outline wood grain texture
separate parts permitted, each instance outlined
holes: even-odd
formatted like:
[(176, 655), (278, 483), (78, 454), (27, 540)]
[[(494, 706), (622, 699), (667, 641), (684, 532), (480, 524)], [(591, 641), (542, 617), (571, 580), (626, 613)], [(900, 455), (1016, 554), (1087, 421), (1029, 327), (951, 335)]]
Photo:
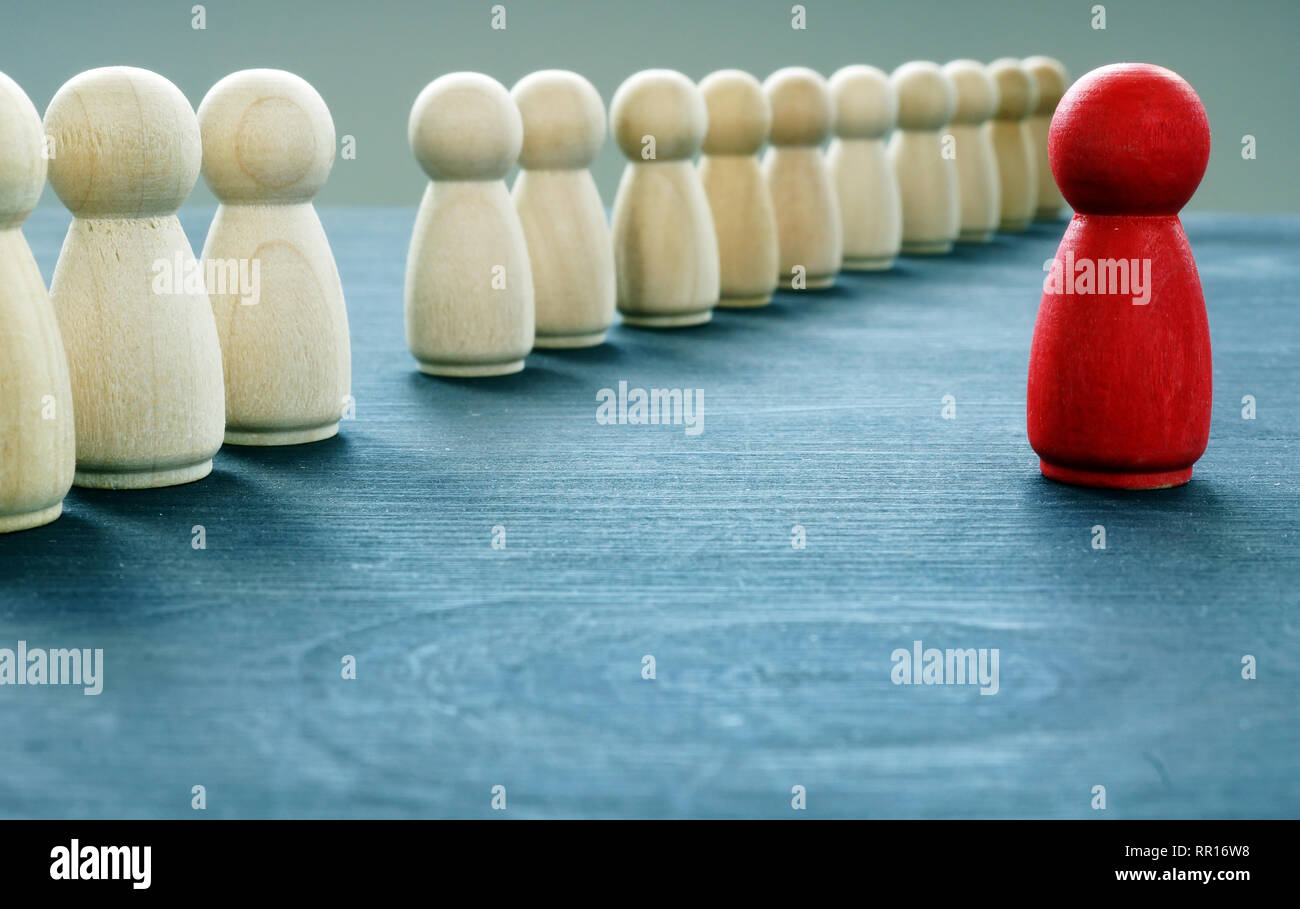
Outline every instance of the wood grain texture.
[(779, 249), (776, 214), (757, 154), (767, 140), (771, 126), (771, 111), (761, 84), (753, 75), (737, 70), (718, 70), (702, 80), (699, 87), (708, 111), (708, 129), (697, 169), (711, 212), (719, 255), (720, 277), (720, 307), (745, 308), (767, 305), (778, 283)]
[(26, 529), (57, 518), (75, 472), (75, 434), (71, 391), (66, 357), (46, 287), (20, 228), (0, 230), (0, 387), (0, 533)]
[(947, 64), (943, 69), (955, 88), (956, 108), (948, 132), (953, 140), (960, 205), (960, 231), (958, 239), (963, 242), (988, 242), (1000, 224), (1001, 193), (998, 163), (987, 124), (998, 102), (997, 87), (983, 65), (973, 60), (957, 60)]
[(46, 180), (47, 164), (42, 152), (42, 122), (34, 106), (20, 86), (4, 73), (0, 73), (0, 533), (24, 530), (56, 519), (61, 513), (63, 499), (72, 483), (75, 466), (75, 436), (70, 385), (66, 356), (46, 286), (20, 226), (38, 201)]
[(938, 65), (928, 61), (913, 61), (896, 68), (889, 78), (898, 98), (898, 123), (888, 145), (888, 156), (897, 176), (902, 210), (902, 253), (917, 255), (942, 255), (950, 251), (960, 232), (960, 196), (955, 162), (944, 155), (942, 133), (951, 121), (956, 104), (955, 88)]
[(604, 141), (606, 121), (602, 99), (592, 84), (576, 73), (552, 70), (536, 72), (522, 79), (511, 91), (523, 120), (523, 142), (519, 158), (520, 169), (511, 192), (527, 245), (534, 291), (536, 346), (548, 348), (588, 347), (602, 343), (614, 319), (617, 293), (613, 241), (604, 206), (589, 168)]
[(772, 199), (778, 235), (780, 287), (790, 289), (825, 289), (831, 287), (843, 264), (843, 235), (837, 196), (822, 146), (832, 133), (835, 119), (835, 105), (825, 78), (807, 67), (786, 67), (770, 75), (762, 84), (772, 110), (770, 144), (763, 157), (762, 170)]
[[(104, 694), (0, 686), (0, 815), (191, 817), (189, 787), (208, 786), (207, 817), (500, 816), (489, 808), (491, 785), (508, 786), (508, 816), (790, 817), (790, 786), (808, 787), (808, 817), (1090, 817), (1090, 787), (1108, 787), (1107, 817), (1293, 817), (1300, 813), (1297, 534), (1300, 383), (1296, 382), (1300, 218), (1189, 217), (1215, 341), (1216, 397), (1210, 445), (1188, 486), (1153, 494), (1078, 490), (1043, 479), (1025, 436), (1025, 370), (1043, 271), (1065, 225), (1045, 225), (937, 260), (902, 258), (894, 272), (845, 276), (825, 295), (780, 294), (763, 310), (724, 313), (689, 334), (615, 329), (602, 349), (530, 355), (524, 374), (484, 382), (420, 376), (403, 350), (402, 263), (415, 211), (322, 210), (353, 315), (357, 414), (332, 441), (288, 449), (223, 449), (204, 484), (120, 495), (74, 488), (59, 522), (0, 539), (0, 645), (104, 647)], [(935, 647), (1000, 647), (1001, 692), (984, 698), (968, 687), (892, 686), (890, 653), (918, 638)], [(705, 389), (705, 431), (692, 439), (678, 426), (599, 426), (594, 419), (596, 391), (618, 383)], [(25, 231), (47, 276), (68, 220), (63, 211), (37, 211)], [(182, 221), (199, 244), (212, 212), (184, 212)], [(342, 655), (358, 657), (357, 681), (339, 679)], [(1239, 678), (1244, 653), (1259, 658), (1259, 679)], [(1108, 550), (1090, 549), (1090, 527), (1107, 526)], [(657, 681), (641, 680), (642, 655), (657, 657)], [(1257, 420), (1241, 419), (1242, 395), (1258, 398)], [(940, 418), (942, 395), (955, 395), (957, 419)], [(793, 524), (807, 528), (807, 549), (791, 549)], [(190, 548), (195, 524), (207, 527), (207, 550)], [(496, 524), (506, 527), (507, 549), (489, 545)]]
[(466, 72), (443, 75), (426, 86), (413, 105), (408, 132), (411, 149), (429, 179), (409, 243), (404, 302), (407, 343), (421, 370), (437, 376), (489, 377), (521, 371), (535, 337), (535, 303), (529, 255), (521, 221), (503, 180), (519, 155), (523, 128), (517, 105), (503, 86), (487, 75)]
[(826, 152), (827, 168), (835, 188), (842, 228), (844, 269), (869, 271), (889, 269), (900, 251), (902, 235), (902, 208), (897, 176), (887, 154), (887, 136), (897, 122), (897, 100), (892, 86), (883, 72), (873, 67), (852, 64), (835, 72), (829, 81), (835, 108), (835, 136)]
[[(1208, 442), (1212, 413), (1213, 364), (1206, 307), (1194, 254), (1176, 214), (1194, 193), (1209, 164), (1210, 126), (1204, 107), (1188, 83), (1168, 69), (1147, 64), (1122, 64), (1093, 69), (1071, 88), (1052, 127), (1052, 166), (1064, 196), (1076, 211), (1055, 257), (1037, 317), (1029, 365), (1027, 421), (1029, 440), (1041, 457), (1043, 473), (1055, 479), (1095, 486), (1149, 490), (1186, 482)], [(1096, 280), (1076, 297), (1077, 263), (1095, 267)]]
[(224, 412), (221, 353), (211, 306), (199, 273), (194, 253), (176, 214), (197, 181), (201, 163), (200, 131), (193, 109), (178, 88), (159, 74), (131, 67), (107, 67), (80, 73), (61, 87), (47, 109), (44, 125), (56, 152), (49, 165), (49, 184), (73, 215), (49, 288), (67, 354), (76, 425), (76, 486), (129, 490), (186, 483), (206, 477), (223, 438)]
[(690, 327), (708, 322), (720, 296), (721, 283), (718, 246), (708, 198), (692, 161), (707, 132), (707, 107), (697, 87), (683, 74), (669, 70), (644, 70), (633, 75), (621, 84), (610, 104), (610, 127), (617, 146), (628, 160), (613, 203), (612, 230), (615, 247), (617, 306), (625, 324), (657, 328)]
[(334, 158), (335, 130), (328, 108), (318, 93), (302, 78), (282, 70), (239, 70), (219, 81), (206, 95), (197, 112), (203, 141), (203, 175), (220, 204), (200, 256), (221, 346), (225, 387), (227, 444), (278, 445), (314, 442), (334, 435), (350, 395), (350, 351), (347, 313), (336, 264), (312, 201), (327, 180)]
[(1037, 151), (1029, 124), (1029, 116), (1036, 108), (1038, 100), (1037, 84), (1027, 68), (1015, 58), (1002, 58), (988, 65), (988, 73), (997, 86), (998, 103), (988, 127), (998, 166), (1001, 195), (999, 230), (1020, 231), (1036, 216), (1038, 201)]
[(1053, 177), (1048, 156), (1048, 139), (1051, 121), (1057, 106), (1071, 82), (1068, 72), (1060, 61), (1047, 56), (1037, 55), (1023, 59), (1022, 63), (1037, 86), (1037, 103), (1027, 122), (1034, 149), (1037, 180), (1037, 204), (1035, 217), (1040, 220), (1056, 220), (1065, 208), (1065, 201)]

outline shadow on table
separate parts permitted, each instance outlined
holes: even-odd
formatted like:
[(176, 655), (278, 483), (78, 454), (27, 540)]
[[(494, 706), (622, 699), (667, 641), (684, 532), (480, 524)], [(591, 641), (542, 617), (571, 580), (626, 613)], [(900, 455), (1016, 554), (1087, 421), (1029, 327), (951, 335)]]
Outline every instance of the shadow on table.
[(851, 282), (846, 279), (844, 274), (839, 274), (831, 287), (799, 291), (782, 289), (777, 290), (773, 298), (773, 303), (797, 307), (807, 307), (811, 305), (861, 299), (860, 295)]
[[(109, 603), (128, 612), (140, 603), (217, 593), (234, 570), (247, 577), (279, 571), (278, 547), (289, 534), (300, 549), (317, 545), (318, 527), (285, 505), (294, 500), (291, 488), (256, 482), (232, 469), (219, 467), (207, 477), (194, 483), (146, 490), (100, 490), (73, 488), (65, 499), (65, 515), (45, 527), (0, 537), (0, 601), (16, 609), (19, 603), (39, 604), (43, 595), (57, 596), (64, 588), (96, 590), (96, 600), (85, 599), (86, 609)], [(204, 547), (194, 546), (200, 526)]]
[(237, 463), (263, 465), (274, 468), (300, 464), (308, 461), (315, 467), (336, 468), (345, 464), (356, 454), (354, 443), (346, 437), (350, 421), (342, 421), (338, 434), (328, 439), (300, 445), (266, 446), (225, 444), (218, 454), (216, 463), (219, 467), (222, 460), (229, 459)]
[(413, 370), (408, 373), (407, 384), (421, 402), (433, 406), (455, 405), (458, 409), (484, 395), (508, 397), (512, 396), (527, 397), (541, 396), (584, 383), (571, 374), (553, 369), (538, 363), (536, 354), (531, 354), (524, 370), (506, 376), (469, 378), (434, 376)]
[(584, 365), (606, 365), (620, 363), (626, 359), (625, 351), (618, 343), (614, 334), (620, 328), (617, 324), (611, 330), (611, 336), (602, 344), (590, 347), (578, 348), (536, 348), (530, 353), (525, 373), (534, 368), (538, 368), (536, 364), (551, 362)]
[[(1020, 488), (1020, 501), (1030, 523), (1043, 539), (1060, 536), (1064, 531), (1081, 541), (1079, 553), (1091, 554), (1088, 534), (1095, 525), (1106, 527), (1108, 551), (1123, 546), (1124, 538), (1139, 535), (1158, 542), (1158, 548), (1145, 547), (1145, 556), (1198, 570), (1207, 564), (1206, 553), (1212, 553), (1215, 564), (1232, 563), (1236, 558), (1257, 559), (1262, 553), (1252, 550), (1247, 537), (1254, 524), (1254, 508), (1238, 495), (1224, 495), (1210, 478), (1194, 476), (1188, 484), (1170, 489), (1138, 491), (1111, 490), (1061, 484), (1036, 473), (1027, 476)], [(1049, 574), (1055, 566), (1048, 564), (1042, 569)], [(1124, 552), (1125, 556), (1139, 557), (1139, 552)]]

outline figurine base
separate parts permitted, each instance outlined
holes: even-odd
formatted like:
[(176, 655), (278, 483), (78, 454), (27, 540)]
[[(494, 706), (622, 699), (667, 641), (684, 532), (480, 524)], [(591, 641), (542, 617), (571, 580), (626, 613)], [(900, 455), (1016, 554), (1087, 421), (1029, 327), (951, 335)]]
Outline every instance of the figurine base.
[(74, 485), (83, 488), (118, 490), (156, 488), (186, 484), (202, 479), (210, 474), (212, 469), (212, 459), (197, 464), (164, 470), (124, 471), (112, 471), (77, 469), (74, 476)]
[(902, 245), (902, 253), (906, 255), (940, 255), (950, 253), (954, 245), (951, 240), (934, 240), (932, 241), (904, 241)]
[(623, 323), (633, 327), (654, 328), (669, 328), (686, 327), (704, 324), (710, 321), (712, 317), (712, 307), (701, 311), (686, 313), (660, 314), (622, 314)]
[(1040, 460), (1040, 468), (1043, 475), (1053, 480), (1072, 485), (1116, 489), (1143, 490), (1169, 488), (1186, 484), (1192, 476), (1192, 467), (1176, 470), (1145, 473), (1113, 473), (1081, 470), (1059, 466)]
[[(817, 290), (830, 288), (834, 285), (835, 279), (835, 275), (824, 276), (807, 276), (803, 290)], [(780, 287), (785, 290), (797, 290), (792, 285), (792, 277), (782, 277), (780, 281)]]
[(888, 270), (895, 265), (895, 256), (873, 257), (850, 257), (846, 256), (843, 261), (842, 268), (846, 271), (863, 272)]
[(607, 335), (607, 329), (591, 333), (563, 335), (535, 335), (534, 348), (545, 349), (569, 349), (596, 346), (605, 342)]
[(244, 446), (284, 446), (310, 443), (334, 437), (338, 434), (339, 422), (298, 430), (278, 431), (256, 431), (227, 428), (224, 438), (225, 444)]
[(772, 299), (772, 294), (750, 296), (722, 296), (717, 304), (718, 308), (737, 309), (756, 308), (768, 305)]
[(27, 530), (50, 523), (62, 515), (63, 503), (61, 499), (57, 504), (41, 509), (21, 514), (6, 515), (0, 516), (0, 534)]
[(468, 378), (502, 376), (520, 372), (524, 369), (525, 361), (523, 358), (500, 363), (476, 364), (450, 364), (419, 362), (418, 367), (422, 373), (435, 376), (459, 378)]

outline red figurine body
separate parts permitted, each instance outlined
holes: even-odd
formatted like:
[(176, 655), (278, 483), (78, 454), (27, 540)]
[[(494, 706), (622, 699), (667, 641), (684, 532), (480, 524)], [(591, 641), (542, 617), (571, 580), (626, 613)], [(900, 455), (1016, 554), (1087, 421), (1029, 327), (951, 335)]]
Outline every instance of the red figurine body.
[(1076, 212), (1061, 242), (1038, 310), (1029, 363), (1027, 410), (1028, 434), (1044, 475), (1069, 484), (1147, 490), (1186, 483), (1208, 442), (1212, 393), (1211, 351), (1205, 305), (1195, 261), (1177, 214), (1199, 186), (1209, 158), (1210, 132), (1204, 108), (1189, 84), (1168, 69), (1146, 64), (1115, 64), (1086, 73), (1062, 98), (1049, 129), (1049, 156), (1055, 181)]

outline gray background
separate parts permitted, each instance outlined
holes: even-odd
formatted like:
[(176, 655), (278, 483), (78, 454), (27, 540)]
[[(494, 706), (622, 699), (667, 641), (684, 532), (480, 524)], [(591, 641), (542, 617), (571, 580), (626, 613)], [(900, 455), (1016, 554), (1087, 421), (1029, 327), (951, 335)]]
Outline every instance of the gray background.
[[(868, 62), (887, 71), (910, 59), (978, 58), (1045, 53), (1059, 57), (1076, 76), (1107, 62), (1144, 61), (1171, 67), (1190, 81), (1206, 104), (1213, 132), (1213, 150), (1207, 175), (1191, 209), (1252, 212), (1300, 210), (1300, 189), (1294, 171), (1298, 132), (1294, 44), (1300, 23), (1300, 3), (1290, 0), (1230, 3), (1181, 0), (1106, 3), (1107, 30), (1090, 28), (1092, 0), (1001, 0), (985, 3), (926, 0), (879, 2), (807, 0), (808, 30), (790, 29), (790, 0), (567, 0), (563, 2), (505, 0), (508, 28), (490, 29), (492, 0), (465, 2), (311, 2), (307, 0), (208, 2), (206, 31), (191, 29), (191, 0), (135, 0), (128, 4), (88, 4), (53, 0), (22, 5), (7, 0), (0, 40), (0, 67), (22, 85), (42, 112), (60, 85), (81, 70), (123, 63), (153, 69), (174, 81), (196, 106), (214, 82), (234, 70), (263, 66), (293, 70), (318, 87), (335, 117), (337, 132), (357, 137), (357, 159), (337, 162), (320, 204), (416, 205), (425, 180), (406, 147), (406, 123), (411, 104), (423, 85), (445, 72), (477, 69), (509, 85), (538, 68), (572, 68), (591, 79), (607, 103), (621, 81), (634, 71), (651, 67), (677, 68), (697, 80), (717, 68), (739, 67), (762, 77), (785, 65), (809, 65), (826, 74), (846, 64)], [(624, 159), (608, 142), (594, 167), (603, 196), (611, 202)], [(1241, 136), (1257, 136), (1258, 159), (1241, 159)], [(213, 204), (200, 180), (193, 202)], [(48, 189), (42, 204), (59, 205)]]

